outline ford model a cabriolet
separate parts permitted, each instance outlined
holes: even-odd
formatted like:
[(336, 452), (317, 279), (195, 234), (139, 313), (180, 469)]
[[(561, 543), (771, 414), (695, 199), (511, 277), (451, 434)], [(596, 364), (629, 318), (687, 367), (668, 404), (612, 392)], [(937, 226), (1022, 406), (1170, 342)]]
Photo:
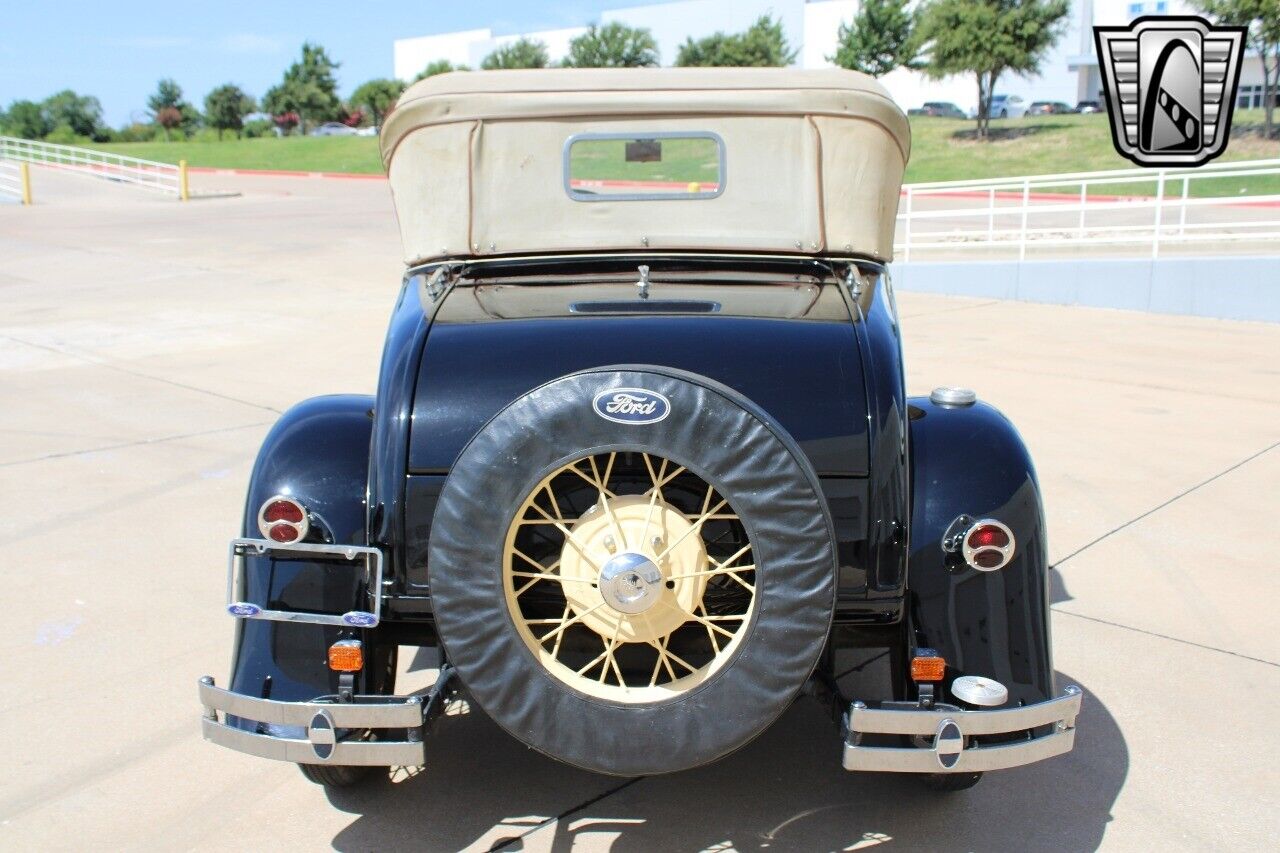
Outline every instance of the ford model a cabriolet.
[[(204, 737), (235, 750), (297, 763), (317, 783), (352, 784), (374, 767), (428, 763), (432, 725), (446, 701), (462, 696), (527, 745), (577, 767), (624, 776), (674, 771), (716, 760), (755, 738), (801, 694), (816, 697), (833, 710), (847, 770), (917, 773), (940, 789), (967, 788), (982, 774), (1070, 751), (1081, 692), (1055, 688), (1049, 641), (1044, 523), (1035, 473), (1019, 435), (1002, 415), (961, 388), (906, 398), (895, 304), (886, 268), (910, 134), (903, 114), (872, 79), (845, 71), (748, 70), (501, 71), (435, 76), (408, 89), (380, 136), (409, 267), (389, 328), (376, 396), (319, 397), (291, 408), (268, 435), (252, 475), (241, 537), (231, 542), (227, 605), (237, 627), (229, 690), (201, 679)], [(835, 660), (870, 649), (889, 649), (882, 692), (843, 696)], [(429, 691), (395, 695), (397, 647), (438, 647), (439, 676)]]

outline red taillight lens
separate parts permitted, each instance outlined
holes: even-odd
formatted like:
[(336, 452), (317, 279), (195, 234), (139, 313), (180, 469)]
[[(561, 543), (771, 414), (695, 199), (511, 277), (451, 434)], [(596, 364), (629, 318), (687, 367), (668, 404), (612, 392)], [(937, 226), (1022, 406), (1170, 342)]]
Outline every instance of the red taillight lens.
[(974, 549), (990, 547), (1003, 548), (1009, 544), (1009, 537), (1001, 528), (990, 525), (983, 525), (975, 528), (967, 537), (967, 543), (970, 548)]
[(978, 567), (986, 569), (993, 569), (1001, 566), (1005, 559), (1004, 554), (998, 550), (992, 549), (978, 551), (972, 558), (974, 564)]
[(306, 516), (302, 507), (294, 501), (283, 499), (274, 499), (266, 504), (262, 511), (262, 519), (268, 523), (282, 521), (294, 524), (300, 524)]
[(257, 517), (258, 528), (264, 538), (283, 544), (299, 542), (305, 539), (309, 530), (310, 522), (307, 511), (301, 503), (290, 497), (278, 495), (261, 504)]
[(279, 522), (272, 525), (268, 528), (267, 535), (274, 541), (282, 543), (288, 543), (296, 541), (300, 538), (298, 528), (286, 522)]

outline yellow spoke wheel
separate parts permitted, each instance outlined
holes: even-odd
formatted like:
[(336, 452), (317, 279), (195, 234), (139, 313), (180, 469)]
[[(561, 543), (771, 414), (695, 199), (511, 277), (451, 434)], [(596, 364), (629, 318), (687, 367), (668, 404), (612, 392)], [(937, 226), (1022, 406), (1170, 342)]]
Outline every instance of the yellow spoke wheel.
[(525, 645), (551, 675), (580, 693), (625, 704), (665, 700), (700, 686), (731, 659), (748, 628), (755, 604), (755, 570), (745, 529), (727, 500), (697, 475), (661, 456), (637, 452), (612, 452), (582, 457), (548, 474), (527, 496), (509, 527), (504, 550), (503, 581), (509, 613)]

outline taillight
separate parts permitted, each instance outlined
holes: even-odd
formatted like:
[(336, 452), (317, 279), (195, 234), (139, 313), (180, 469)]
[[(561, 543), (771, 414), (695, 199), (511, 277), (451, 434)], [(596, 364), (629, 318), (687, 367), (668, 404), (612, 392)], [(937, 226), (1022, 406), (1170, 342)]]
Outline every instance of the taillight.
[(977, 521), (966, 531), (963, 542), (962, 555), (967, 564), (980, 571), (992, 571), (1004, 568), (1012, 559), (1015, 552), (1015, 541), (1011, 530), (1002, 523), (989, 518)]
[(299, 502), (292, 498), (284, 496), (276, 496), (263, 503), (259, 511), (257, 520), (259, 529), (264, 537), (278, 543), (287, 544), (302, 541), (310, 528), (307, 512)]

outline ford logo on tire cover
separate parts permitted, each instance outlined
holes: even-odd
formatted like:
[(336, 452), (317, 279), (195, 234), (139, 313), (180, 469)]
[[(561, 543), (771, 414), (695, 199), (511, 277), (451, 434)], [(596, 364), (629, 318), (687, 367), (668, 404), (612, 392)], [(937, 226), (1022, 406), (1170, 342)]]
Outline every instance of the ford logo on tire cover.
[(626, 424), (650, 424), (663, 420), (670, 414), (671, 408), (669, 400), (659, 393), (635, 388), (612, 388), (596, 394), (593, 401), (593, 408), (599, 416), (610, 421)]

